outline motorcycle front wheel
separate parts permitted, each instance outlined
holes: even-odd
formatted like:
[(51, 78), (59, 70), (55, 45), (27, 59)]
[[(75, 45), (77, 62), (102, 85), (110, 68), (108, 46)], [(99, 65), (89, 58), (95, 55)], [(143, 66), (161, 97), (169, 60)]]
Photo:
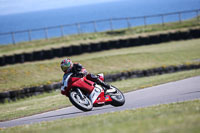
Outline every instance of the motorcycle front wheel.
[(83, 97), (81, 97), (79, 93), (75, 90), (72, 90), (69, 95), (70, 102), (76, 107), (81, 110), (84, 111), (91, 111), (93, 107), (93, 105), (91, 101), (90, 100), (86, 95), (82, 94)]

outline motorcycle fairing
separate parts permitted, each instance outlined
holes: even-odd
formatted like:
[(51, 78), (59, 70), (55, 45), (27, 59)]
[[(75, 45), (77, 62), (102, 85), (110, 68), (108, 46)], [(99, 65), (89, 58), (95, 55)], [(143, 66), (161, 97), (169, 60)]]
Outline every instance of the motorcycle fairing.
[(89, 93), (91, 93), (93, 91), (94, 87), (94, 83), (88, 80), (84, 77), (83, 78), (79, 78), (73, 77), (71, 80), (72, 84), (71, 84), (70, 88), (76, 87), (81, 89)]
[(95, 86), (95, 87), (89, 96), (89, 97), (92, 102), (93, 104), (99, 96), (103, 90), (101, 87), (102, 86), (96, 85)]
[(90, 93), (89, 97), (93, 104), (104, 104), (106, 102), (112, 101), (111, 97), (108, 95), (105, 96), (104, 91), (102, 87), (98, 85), (95, 85), (95, 87), (91, 94)]

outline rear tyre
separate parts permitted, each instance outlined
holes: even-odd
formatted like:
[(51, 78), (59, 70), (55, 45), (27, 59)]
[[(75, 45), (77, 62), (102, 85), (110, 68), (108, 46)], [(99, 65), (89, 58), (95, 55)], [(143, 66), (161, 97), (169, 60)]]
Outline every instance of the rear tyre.
[(93, 107), (93, 105), (89, 98), (85, 95), (83, 93), (83, 99), (81, 99), (81, 97), (77, 91), (73, 90), (72, 90), (69, 95), (69, 99), (74, 106), (83, 111), (91, 111)]
[(112, 102), (110, 104), (113, 106), (117, 106), (115, 107), (120, 106), (124, 105), (125, 101), (125, 98), (122, 92), (117, 88), (113, 86), (111, 87), (114, 87), (116, 90), (116, 92), (109, 94), (112, 100)]

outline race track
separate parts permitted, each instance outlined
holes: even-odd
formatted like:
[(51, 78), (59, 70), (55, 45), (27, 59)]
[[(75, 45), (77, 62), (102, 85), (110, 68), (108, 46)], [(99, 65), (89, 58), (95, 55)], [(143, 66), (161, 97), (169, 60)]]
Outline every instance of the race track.
[(126, 102), (124, 106), (120, 107), (114, 107), (109, 105), (101, 107), (93, 108), (93, 110), (89, 112), (83, 112), (79, 110), (74, 107), (69, 107), (57, 110), (32, 116), (22, 118), (14, 120), (4, 122), (0, 122), (0, 127), (11, 127), (19, 125), (29, 124), (43, 121), (47, 121), (59, 119), (64, 118), (70, 118), (79, 116), (83, 116), (99, 114), (109, 112), (111, 112), (123, 110), (140, 108), (154, 105), (171, 103), (196, 99), (200, 99), (200, 76), (190, 78), (178, 81), (160, 85), (143, 89), (131, 92), (125, 94)]

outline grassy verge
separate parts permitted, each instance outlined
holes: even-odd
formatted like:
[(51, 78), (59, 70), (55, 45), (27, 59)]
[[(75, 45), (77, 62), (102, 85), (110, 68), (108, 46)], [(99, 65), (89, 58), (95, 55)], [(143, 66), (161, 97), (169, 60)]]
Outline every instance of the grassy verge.
[(111, 113), (107, 113), (105, 114), (81, 117), (70, 119), (56, 120), (56, 121), (37, 123), (39, 124), (28, 125), (15, 127), (2, 130), (2, 132), (21, 132), (25, 133), (32, 132), (45, 132), (52, 133), (57, 132), (80, 133), (100, 133), (104, 132), (109, 133), (113, 132), (117, 133), (126, 132), (149, 133), (164, 133), (168, 132), (172, 133), (176, 132), (177, 133), (195, 133), (199, 132), (200, 128), (200, 100), (194, 100), (196, 101), (191, 101), (171, 104), (167, 105), (162, 105), (151, 107), (144, 108), (133, 110), (129, 110)]
[[(158, 45), (152, 45), (146, 46), (117, 49), (87, 54), (78, 55), (76, 56), (72, 56), (71, 59), (75, 62), (80, 62), (89, 72), (96, 73), (103, 73), (107, 74), (120, 72), (125, 71), (146, 69), (151, 68), (163, 66), (174, 65), (178, 65), (186, 63), (191, 63), (196, 60), (200, 59), (200, 39), (195, 39), (193, 40), (181, 41), (165, 43), (162, 43)], [(63, 74), (60, 69), (60, 61), (64, 58), (59, 58), (55, 59), (29, 63), (19, 64), (8, 66), (0, 67), (0, 92), (4, 91), (22, 89), (20, 88), (31, 86), (36, 86), (44, 84), (47, 84), (61, 80)]]
[(0, 46), (0, 56), (4, 55), (8, 55), (16, 53), (28, 52), (38, 50), (44, 49), (48, 49), (58, 47), (73, 45), (79, 45), (82, 43), (97, 42), (105, 40), (116, 39), (123, 37), (129, 37), (143, 35), (147, 35), (152, 33), (161, 32), (165, 32), (171, 30), (178, 30), (186, 28), (192, 28), (196, 26), (200, 26), (200, 22), (196, 18), (194, 19), (184, 21), (181, 23), (177, 22), (171, 23), (166, 23), (163, 27), (161, 24), (149, 25), (145, 27), (144, 26), (140, 26), (128, 29), (122, 29), (113, 31), (94, 33), (77, 35), (73, 35), (67, 36), (60, 38), (54, 38), (46, 40), (39, 40), (28, 42), (18, 43), (20, 44), (14, 45), (8, 45)]
[[(0, 104), (0, 121), (12, 119), (30, 115), (56, 109), (68, 106), (72, 105), (71, 104), (68, 99), (64, 96), (61, 96), (60, 91), (55, 92), (41, 95), (19, 100), (15, 102), (11, 102), (3, 104)], [(124, 92), (126, 92), (152, 86), (165, 83), (182, 79), (195, 76), (200, 75), (200, 70), (193, 70), (189, 71), (181, 72), (170, 74), (168, 74), (156, 76), (142, 78), (132, 79), (114, 82), (110, 84), (118, 87), (119, 88)]]

